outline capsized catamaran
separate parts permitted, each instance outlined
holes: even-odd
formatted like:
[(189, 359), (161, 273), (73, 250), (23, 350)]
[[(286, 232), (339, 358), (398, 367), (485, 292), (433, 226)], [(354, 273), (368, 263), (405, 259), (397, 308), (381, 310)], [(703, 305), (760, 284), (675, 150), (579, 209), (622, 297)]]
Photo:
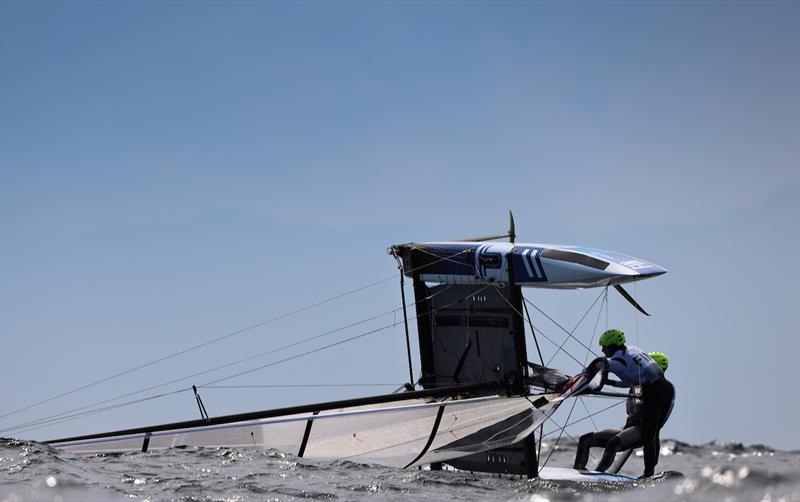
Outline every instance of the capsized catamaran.
[[(405, 276), (412, 280), (416, 306), (416, 323), (422, 369), (418, 379), (413, 377), (409, 344), (409, 368), (411, 380), (405, 392), (209, 418), (198, 398), (203, 419), (50, 440), (46, 442), (57, 448), (76, 452), (141, 451), (181, 446), (273, 448), (305, 458), (345, 460), (404, 468), (426, 465), (439, 469), (442, 463), (474, 471), (547, 476), (540, 471), (534, 431), (567, 399), (588, 393), (601, 394), (605, 376), (603, 361), (598, 359), (575, 377), (527, 361), (522, 287), (570, 289), (613, 286), (640, 311), (647, 313), (622, 289), (622, 284), (663, 275), (667, 270), (646, 261), (620, 254), (585, 247), (514, 243), (513, 217), (508, 243), (487, 243), (481, 240), (398, 244), (387, 249), (401, 267), (401, 285)], [(548, 476), (584, 480), (622, 480), (627, 478), (610, 474), (572, 472), (551, 470)]]

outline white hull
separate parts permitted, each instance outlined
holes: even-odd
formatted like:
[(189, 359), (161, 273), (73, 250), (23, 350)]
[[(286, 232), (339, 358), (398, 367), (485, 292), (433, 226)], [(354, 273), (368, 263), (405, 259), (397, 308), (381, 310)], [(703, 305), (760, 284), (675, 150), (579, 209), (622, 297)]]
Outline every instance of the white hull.
[(587, 482), (591, 483), (602, 482), (627, 482), (636, 481), (636, 478), (623, 475), (604, 472), (590, 471), (579, 471), (574, 469), (553, 467), (545, 467), (539, 470), (539, 478), (549, 480)]

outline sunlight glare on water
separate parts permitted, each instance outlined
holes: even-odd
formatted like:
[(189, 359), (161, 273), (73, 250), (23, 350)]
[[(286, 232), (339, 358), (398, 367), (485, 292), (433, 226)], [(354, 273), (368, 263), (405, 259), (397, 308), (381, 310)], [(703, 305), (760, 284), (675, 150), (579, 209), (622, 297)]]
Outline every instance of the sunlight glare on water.
[[(152, 500), (241, 502), (246, 501), (315, 499), (378, 500), (466, 500), (493, 499), (538, 502), (617, 500), (622, 502), (648, 500), (800, 502), (800, 452), (775, 452), (760, 446), (725, 445), (713, 444), (696, 446), (666, 440), (663, 448), (671, 453), (661, 457), (658, 468), (666, 473), (647, 480), (625, 483), (584, 483), (533, 479), (456, 471), (405, 470), (340, 461), (317, 461), (298, 458), (280, 451), (225, 448), (175, 448), (145, 453), (107, 454), (76, 454), (63, 452), (38, 443), (0, 439), (0, 502), (45, 501), (62, 502), (81, 501)], [(560, 467), (571, 465), (575, 452), (575, 442), (561, 440), (547, 466)], [(641, 459), (634, 456), (622, 472), (635, 477), (642, 468)]]

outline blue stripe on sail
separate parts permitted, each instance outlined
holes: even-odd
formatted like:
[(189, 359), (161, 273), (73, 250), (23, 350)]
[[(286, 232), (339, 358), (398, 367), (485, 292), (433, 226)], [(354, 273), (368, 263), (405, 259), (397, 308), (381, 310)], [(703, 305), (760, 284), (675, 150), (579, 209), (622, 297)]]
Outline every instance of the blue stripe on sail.
[(513, 268), (513, 283), (547, 282), (547, 277), (540, 259), (540, 254), (543, 248), (517, 246), (512, 249), (511, 257)]

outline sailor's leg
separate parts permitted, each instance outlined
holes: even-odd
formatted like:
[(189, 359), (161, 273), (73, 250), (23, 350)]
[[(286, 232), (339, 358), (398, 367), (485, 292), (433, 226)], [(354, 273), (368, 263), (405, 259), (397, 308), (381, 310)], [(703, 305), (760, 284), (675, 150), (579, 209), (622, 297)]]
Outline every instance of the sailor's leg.
[(617, 453), (623, 451), (639, 446), (641, 443), (641, 429), (637, 426), (632, 426), (624, 429), (617, 434), (608, 441), (602, 458), (595, 469), (602, 472), (607, 471), (614, 461)]
[(593, 433), (588, 433), (580, 436), (573, 468), (577, 470), (584, 470), (588, 461)]
[(649, 476), (653, 475), (657, 461), (655, 441), (655, 437), (658, 424), (658, 404), (654, 395), (645, 390), (642, 402), (642, 436), (644, 463), (644, 476)]
[(617, 435), (620, 441), (619, 451), (623, 451), (634, 448), (639, 448), (642, 444), (642, 430), (637, 424), (626, 428)]
[(576, 455), (574, 466), (575, 469), (582, 470), (586, 469), (586, 467), (590, 454), (590, 447), (605, 447), (609, 439), (615, 436), (621, 430), (617, 429), (604, 429), (593, 433), (589, 433), (582, 436), (579, 441), (578, 451)]
[(656, 428), (654, 441), (656, 461), (656, 465), (660, 454), (660, 431), (671, 413), (672, 404), (674, 399), (674, 388), (671, 383), (667, 382), (667, 386), (663, 387), (663, 397), (662, 399), (658, 417), (658, 427)]
[(617, 456), (614, 463), (609, 470), (609, 472), (616, 474), (620, 471), (629, 458), (633, 451), (633, 449), (628, 449), (630, 450), (625, 451), (620, 455)]
[(610, 467), (614, 460), (617, 452), (619, 451), (620, 441), (619, 436), (615, 436), (609, 440), (604, 451), (603, 456), (598, 464), (595, 468), (596, 471), (604, 472)]
[(606, 429), (591, 433), (587, 433), (580, 437), (573, 468), (579, 470), (585, 470), (590, 454), (590, 448), (595, 447), (604, 447), (609, 439), (618, 433), (619, 429)]
[(645, 469), (644, 476), (653, 476), (658, 460), (659, 448), (658, 433), (666, 412), (672, 400), (671, 387), (665, 380), (662, 379), (651, 384), (644, 386), (642, 400), (642, 437)]

